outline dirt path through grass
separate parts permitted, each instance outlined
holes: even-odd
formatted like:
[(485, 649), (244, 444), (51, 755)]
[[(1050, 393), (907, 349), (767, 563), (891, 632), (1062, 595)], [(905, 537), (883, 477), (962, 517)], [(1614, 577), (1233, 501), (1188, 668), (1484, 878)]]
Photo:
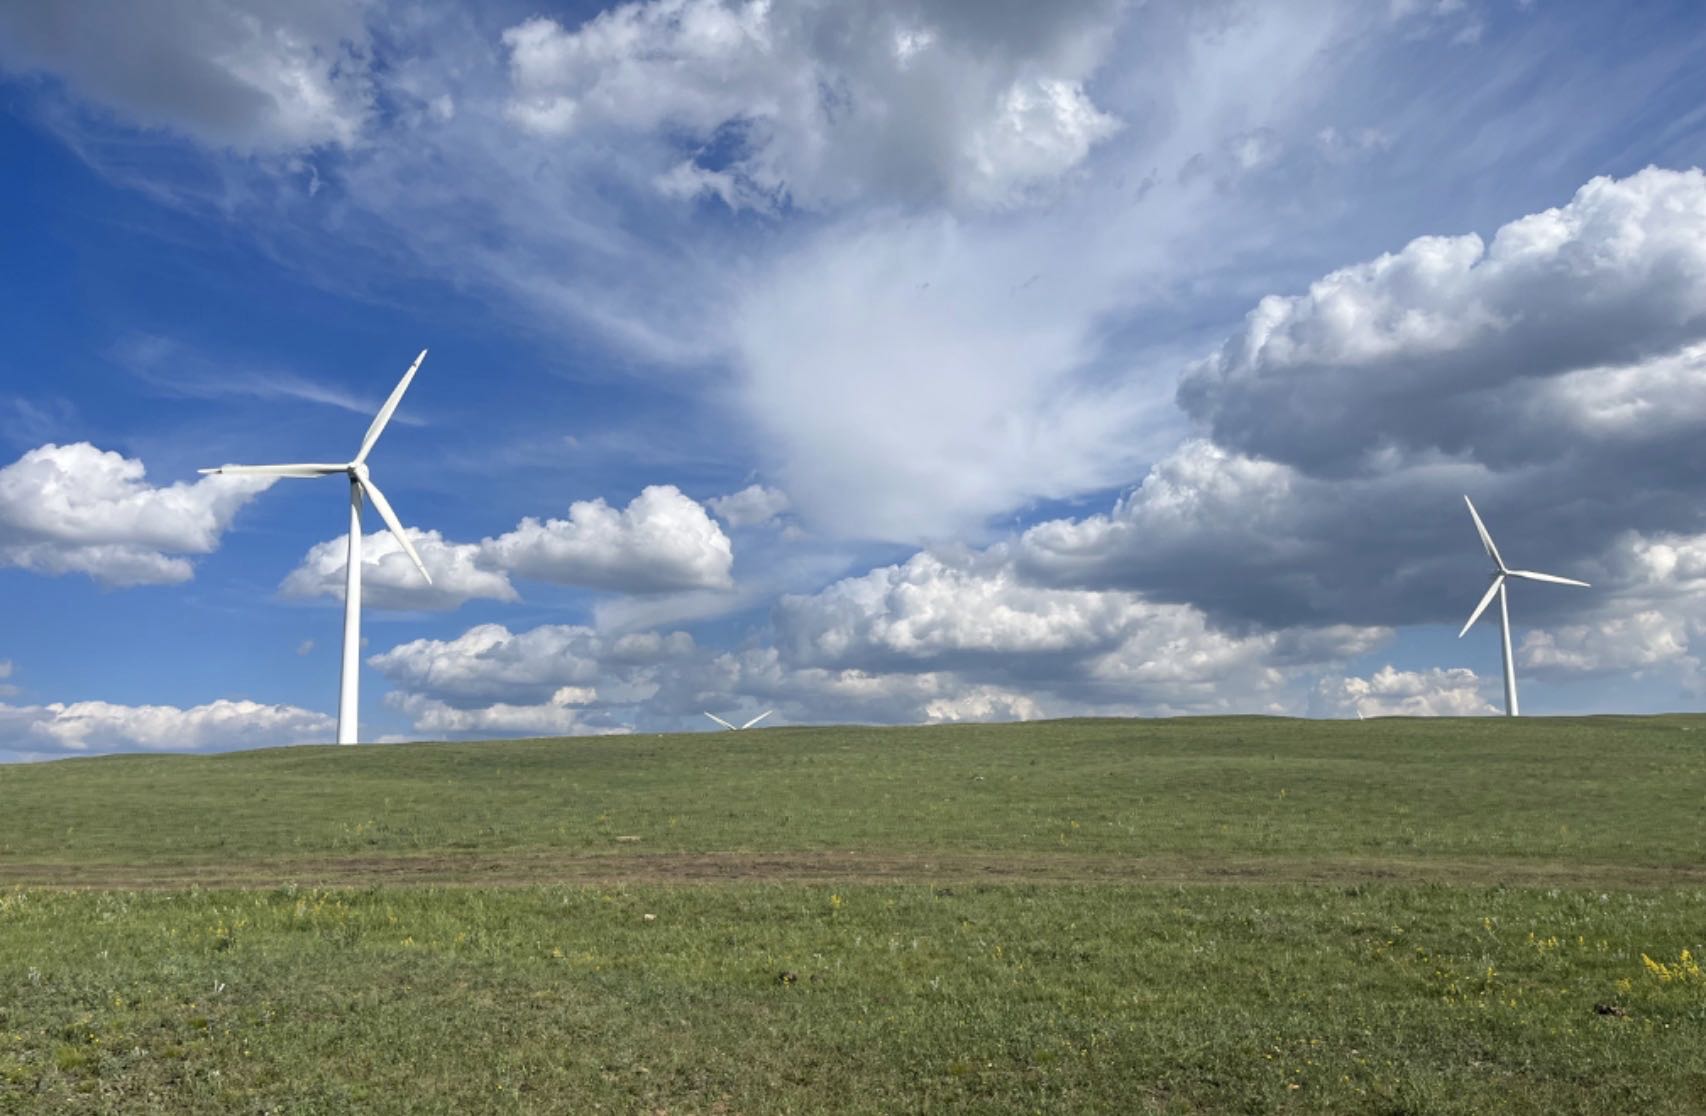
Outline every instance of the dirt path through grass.
[(876, 854), (849, 852), (571, 854), (554, 849), (457, 855), (324, 857), (205, 863), (0, 862), (0, 888), (57, 887), (88, 889), (266, 888), (294, 884), (308, 886), (450, 886), (519, 887), (554, 884), (708, 884), (742, 882), (987, 883), (1087, 884), (1313, 883), (1345, 886), (1371, 882), (1480, 886), (1655, 888), (1706, 885), (1706, 865), (1626, 865), (1509, 859), (1167, 856), (1128, 858), (1062, 855)]

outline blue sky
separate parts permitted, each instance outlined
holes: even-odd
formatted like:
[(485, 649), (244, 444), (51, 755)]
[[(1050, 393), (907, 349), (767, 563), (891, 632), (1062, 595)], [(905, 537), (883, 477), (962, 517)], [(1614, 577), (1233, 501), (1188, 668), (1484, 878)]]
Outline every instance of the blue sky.
[(1487, 576), (1460, 494), (1474, 496), (1510, 562), (1591, 580), (1593, 590), (1519, 585), (1512, 600), (1525, 712), (1698, 709), (1706, 533), (1697, 493), (1706, 455), (1706, 81), (1697, 6), (1492, 2), (1051, 5), (883, 0), (858, 15), (832, 3), (651, 0), (615, 6), (180, 2), (124, 12), (82, 2), (0, 9), (0, 132), (5, 348), (0, 378), (0, 759), (327, 740), (336, 703), (344, 492), (340, 481), (200, 479), (218, 463), (345, 459), (418, 349), (431, 352), (370, 463), (436, 577), (425, 591), (370, 512), (363, 739), (422, 739), (710, 728), (700, 710), (798, 723), (1237, 712), (1490, 714), (1501, 701), (1496, 625), (1455, 638)]

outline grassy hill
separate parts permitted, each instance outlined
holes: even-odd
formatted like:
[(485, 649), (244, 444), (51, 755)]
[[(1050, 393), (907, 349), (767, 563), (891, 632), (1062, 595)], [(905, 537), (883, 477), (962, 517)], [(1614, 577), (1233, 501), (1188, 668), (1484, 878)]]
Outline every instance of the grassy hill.
[(1581, 874), (1603, 867), (1688, 873), (1700, 867), (1706, 808), (1706, 717), (1328, 722), (1246, 717), (1144, 721), (1103, 720), (917, 728), (794, 728), (725, 733), (352, 748), (310, 747), (203, 756), (124, 756), (0, 768), (0, 879), (48, 881), (123, 865), (139, 870), (201, 865), (235, 879), (293, 879), (291, 861), (334, 875), (388, 859), (433, 863), (438, 877), (472, 863), (570, 871), (577, 859), (596, 864), (712, 854), (783, 854), (803, 865), (830, 851), (905, 863), (973, 861), (1099, 875), (1122, 863), (1265, 861), (1273, 870), (1387, 862), (1394, 871), (1440, 862)]
[(934, 1111), (1699, 1113), (1706, 1099), (1706, 717), (1324, 722), (1236, 718), (891, 729), (813, 728), (698, 735), (103, 758), (0, 768), (0, 1112)]

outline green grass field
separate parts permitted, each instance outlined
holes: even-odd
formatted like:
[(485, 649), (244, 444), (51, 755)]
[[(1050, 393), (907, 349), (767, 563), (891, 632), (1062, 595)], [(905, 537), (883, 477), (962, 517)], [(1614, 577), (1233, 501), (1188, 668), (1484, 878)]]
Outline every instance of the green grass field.
[(1706, 716), (1545, 720), (1318, 722), (1239, 718), (897, 729), (781, 729), (734, 734), (109, 758), (0, 768), (0, 1111), (1116, 1112), (1706, 1112)]

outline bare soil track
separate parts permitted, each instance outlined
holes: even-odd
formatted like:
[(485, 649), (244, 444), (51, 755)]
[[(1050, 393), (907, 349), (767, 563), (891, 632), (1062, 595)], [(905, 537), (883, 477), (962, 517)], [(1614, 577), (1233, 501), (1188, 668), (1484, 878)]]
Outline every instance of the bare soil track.
[(1051, 884), (1209, 884), (1312, 883), (1341, 886), (1376, 883), (1472, 886), (1547, 886), (1619, 889), (1706, 886), (1706, 865), (1626, 865), (1515, 859), (1465, 860), (1331, 857), (1298, 858), (1017, 856), (1009, 854), (876, 854), (853, 851), (681, 853), (571, 853), (554, 850), (520, 850), (460, 855), (324, 857), (270, 860), (133, 864), (110, 862), (61, 863), (0, 861), (0, 887), (161, 890), (301, 886), (442, 886), (504, 887), (643, 884), (713, 885), (728, 882), (803, 882)]

